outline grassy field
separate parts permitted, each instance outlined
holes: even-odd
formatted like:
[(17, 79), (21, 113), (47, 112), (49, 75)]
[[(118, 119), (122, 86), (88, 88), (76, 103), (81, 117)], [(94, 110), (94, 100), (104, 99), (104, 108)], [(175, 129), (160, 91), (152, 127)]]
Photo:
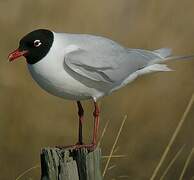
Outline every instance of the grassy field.
[[(0, 167), (1, 171), (0, 179), (7, 180), (19, 178), (21, 180), (36, 180), (40, 177), (39, 156), (41, 147), (76, 143), (77, 129), (76, 103), (57, 98), (48, 94), (38, 87), (29, 75), (24, 59), (14, 63), (7, 63), (7, 54), (17, 47), (19, 38), (31, 30), (39, 28), (48, 28), (55, 31), (62, 32), (87, 33), (100, 35), (108, 37), (130, 48), (157, 49), (163, 47), (171, 47), (174, 55), (183, 55), (194, 54), (194, 46), (193, 35), (194, 29), (193, 12), (194, 2), (190, 0), (185, 1), (177, 0), (149, 0), (145, 1), (135, 0), (121, 0), (103, 1), (85, 0), (81, 1), (75, 0), (54, 1), (48, 0), (33, 1), (17, 0), (0, 0), (0, 100)], [(150, 74), (139, 78), (131, 84), (107, 97), (101, 99), (101, 134), (103, 134), (103, 129), (109, 121), (101, 143), (103, 153), (106, 157), (102, 159), (102, 170), (105, 180), (131, 179), (136, 180), (159, 180), (194, 179), (193, 142), (194, 109), (192, 95), (194, 91), (194, 60), (178, 62), (180, 61), (169, 62), (169, 66), (176, 71), (171, 72)], [(84, 129), (85, 142), (89, 142), (91, 137), (92, 117), (92, 102), (84, 102), (86, 113)], [(121, 132), (119, 130), (122, 124), (124, 118), (125, 120)], [(18, 177), (27, 170), (23, 177)]]

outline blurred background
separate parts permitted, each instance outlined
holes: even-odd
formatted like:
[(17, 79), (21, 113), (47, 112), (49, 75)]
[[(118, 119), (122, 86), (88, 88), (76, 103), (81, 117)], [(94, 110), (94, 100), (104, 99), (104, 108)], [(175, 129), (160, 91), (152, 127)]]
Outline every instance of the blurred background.
[[(43, 0), (36, 1), (32, 0), (0, 0), (0, 119), (0, 179), (5, 180), (16, 179), (21, 173), (30, 168), (36, 166), (40, 163), (40, 151), (42, 147), (71, 144), (76, 142), (78, 125), (76, 103), (55, 97), (43, 91), (32, 79), (26, 67), (26, 63), (24, 58), (14, 63), (8, 63), (7, 58), (8, 53), (17, 47), (19, 39), (25, 34), (35, 29), (42, 28), (47, 28), (57, 32), (86, 33), (104, 36), (112, 39), (130, 48), (140, 48), (153, 50), (163, 47), (172, 47), (174, 55), (185, 55), (194, 54), (194, 42), (193, 37), (194, 29), (193, 12), (194, 0), (143, 0), (65, 0), (61, 1)], [(131, 84), (107, 97), (100, 100), (101, 108), (101, 133), (108, 119), (110, 123), (101, 143), (103, 155), (108, 155), (113, 144), (124, 116), (128, 115), (116, 147), (115, 155), (126, 155), (126, 158), (112, 158), (104, 178), (106, 180), (128, 179), (137, 180), (144, 180), (151, 178), (176, 128), (182, 117), (194, 91), (194, 59), (187, 61), (174, 61), (167, 64), (176, 71), (171, 72), (150, 74), (139, 78)], [(175, 180), (180, 177), (185, 166), (184, 179), (192, 179), (194, 175), (194, 162), (191, 154), (194, 143), (193, 137), (194, 115), (194, 106), (191, 105), (184, 122), (168, 153), (156, 174), (155, 179), (160, 179), (162, 175), (166, 180)], [(83, 103), (86, 113), (84, 129), (85, 142), (89, 142), (91, 138), (92, 116), (92, 103), (87, 101)], [(19, 179), (26, 180), (40, 180), (40, 168), (36, 167)], [(106, 163), (106, 159), (102, 159), (102, 172)]]

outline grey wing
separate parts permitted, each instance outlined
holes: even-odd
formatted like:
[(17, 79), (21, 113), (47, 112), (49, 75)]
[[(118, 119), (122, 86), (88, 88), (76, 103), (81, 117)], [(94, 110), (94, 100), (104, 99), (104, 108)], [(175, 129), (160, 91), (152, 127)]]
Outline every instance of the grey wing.
[(65, 63), (71, 70), (79, 75), (87, 78), (94, 81), (100, 81), (108, 83), (110, 83), (114, 82), (114, 79), (109, 75), (108, 71), (113, 71), (111, 70), (116, 69), (116, 64), (113, 62), (107, 63), (104, 58), (98, 56), (98, 55), (90, 53), (84, 50), (80, 49), (73, 52), (69, 53), (65, 56)]
[(143, 68), (145, 66), (152, 60), (158, 58), (156, 54), (151, 51), (142, 50), (136, 49), (130, 49), (124, 48), (119, 45), (115, 44), (111, 40), (111, 44), (106, 41), (106, 45), (98, 43), (99, 44), (91, 44), (91, 46), (84, 47), (83, 45), (79, 49), (69, 53), (65, 55), (65, 64), (70, 70), (78, 75), (89, 79), (94, 81), (101, 82), (110, 83), (112, 84), (121, 82), (131, 74), (139, 69)]

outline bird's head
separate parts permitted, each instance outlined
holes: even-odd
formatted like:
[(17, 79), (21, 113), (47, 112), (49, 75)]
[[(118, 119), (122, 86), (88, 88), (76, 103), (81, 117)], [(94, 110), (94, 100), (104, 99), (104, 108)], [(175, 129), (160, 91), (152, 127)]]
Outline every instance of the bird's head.
[(13, 61), (22, 56), (24, 56), (26, 59), (28, 64), (34, 64), (39, 61), (44, 57), (46, 56), (46, 55), (49, 51), (52, 45), (54, 38), (53, 32), (49, 31), (51, 30), (42, 29), (38, 29), (38, 30), (33, 31), (24, 36), (19, 42), (19, 48), (14, 51), (10, 53), (8, 57), (9, 61)]

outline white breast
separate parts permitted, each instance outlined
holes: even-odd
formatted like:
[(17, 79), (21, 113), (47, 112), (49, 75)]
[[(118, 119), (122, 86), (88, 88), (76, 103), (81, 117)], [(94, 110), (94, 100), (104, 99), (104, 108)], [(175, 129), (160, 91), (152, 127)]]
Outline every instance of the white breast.
[(36, 63), (32, 65), (28, 64), (28, 68), (33, 78), (43, 89), (52, 94), (66, 99), (76, 100), (80, 100), (93, 98), (97, 98), (103, 95), (102, 93), (97, 90), (90, 87), (88, 87), (75, 79), (66, 72), (63, 67), (65, 52), (70, 50), (69, 46), (64, 43), (65, 41), (63, 36), (61, 39), (61, 34), (58, 34), (54, 33), (54, 41), (52, 46), (49, 52), (43, 59)]

